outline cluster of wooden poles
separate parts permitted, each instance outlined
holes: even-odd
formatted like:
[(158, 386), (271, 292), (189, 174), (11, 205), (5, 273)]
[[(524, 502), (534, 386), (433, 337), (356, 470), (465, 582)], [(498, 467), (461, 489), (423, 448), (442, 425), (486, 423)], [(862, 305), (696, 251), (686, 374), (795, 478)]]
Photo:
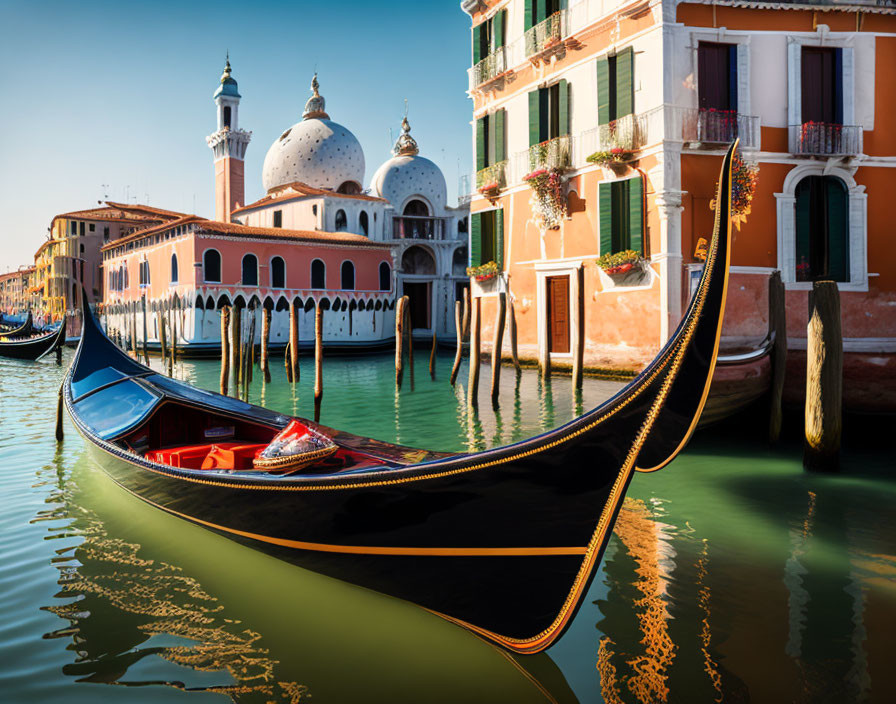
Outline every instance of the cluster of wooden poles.
[[(231, 377), (235, 394), (247, 401), (249, 386), (252, 382), (255, 363), (256, 318), (254, 306), (249, 308), (248, 324), (242, 323), (242, 307), (225, 306), (221, 311), (221, 363), (220, 392), (227, 396)], [(293, 385), (300, 381), (299, 349), (299, 308), (295, 302), (290, 305), (289, 338), (284, 354), (287, 381)], [(315, 306), (315, 365), (314, 408), (315, 422), (319, 422), (323, 390), (322, 360), (323, 356), (323, 307)], [(271, 381), (269, 344), (272, 311), (268, 308), (262, 307), (259, 366), (266, 384)]]

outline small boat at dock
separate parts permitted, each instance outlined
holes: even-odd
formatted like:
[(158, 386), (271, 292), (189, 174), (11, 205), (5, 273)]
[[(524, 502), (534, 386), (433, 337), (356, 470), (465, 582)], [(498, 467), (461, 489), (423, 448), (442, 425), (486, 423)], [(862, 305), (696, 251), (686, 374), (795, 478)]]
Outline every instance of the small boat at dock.
[[(0, 337), (0, 357), (37, 361), (65, 344), (65, 326), (63, 322), (55, 330), (28, 336), (14, 336)], [(29, 323), (31, 318), (29, 313)]]
[(733, 145), (723, 161), (714, 234), (701, 280), (678, 329), (651, 364), (611, 400), (562, 426), (521, 442), (474, 453), (447, 453), (386, 443), (292, 417), (176, 381), (134, 361), (109, 340), (85, 305), (80, 345), (61, 389), (64, 405), (100, 466), (120, 486), (153, 506), (308, 569), (418, 604), (512, 651), (535, 654), (559, 639), (575, 614), (601, 560), (628, 485), (636, 470), (653, 471), (667, 465), (688, 442), (705, 404), (717, 358), (727, 286), (730, 251), (729, 200)]

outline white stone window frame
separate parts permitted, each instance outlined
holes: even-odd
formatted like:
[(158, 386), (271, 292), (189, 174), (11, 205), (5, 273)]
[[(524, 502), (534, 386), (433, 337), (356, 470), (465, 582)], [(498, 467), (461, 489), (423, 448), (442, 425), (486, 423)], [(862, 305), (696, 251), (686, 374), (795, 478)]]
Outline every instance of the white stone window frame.
[(844, 126), (855, 126), (855, 73), (854, 36), (850, 35), (836, 38), (830, 38), (827, 25), (819, 25), (816, 34), (811, 36), (788, 36), (787, 51), (788, 104), (787, 108), (789, 149), (792, 154), (796, 151), (799, 133), (799, 128), (802, 124), (802, 115), (801, 60), (803, 47), (842, 48), (842, 117)]
[(777, 209), (777, 237), (778, 267), (787, 290), (811, 290), (814, 282), (797, 282), (796, 277), (796, 201), (795, 190), (801, 180), (810, 175), (834, 176), (841, 179), (847, 187), (848, 203), (848, 226), (849, 282), (836, 282), (840, 291), (868, 292), (867, 235), (867, 196), (864, 185), (857, 184), (853, 176), (855, 170), (832, 166), (832, 162), (814, 161), (791, 169), (785, 178), (781, 193), (775, 193)]
[[(737, 115), (752, 115), (750, 63), (751, 34), (731, 34), (723, 27), (710, 31), (694, 31), (690, 33), (691, 41), (691, 48), (692, 72), (695, 79), (694, 101), (693, 108), (699, 108), (699, 65), (698, 56), (699, 42), (723, 43), (736, 45), (737, 95), (738, 104)], [(761, 130), (757, 125), (757, 133), (754, 137), (755, 141), (755, 149), (760, 149)]]
[(577, 270), (584, 268), (584, 260), (535, 262), (536, 282), (536, 300), (537, 342), (539, 351), (548, 349), (548, 324), (547, 277), (567, 276), (569, 280), (569, 293), (568, 298), (570, 306), (569, 314), (570, 336), (570, 352), (566, 353), (550, 352), (548, 354), (551, 360), (572, 360), (576, 344), (577, 329), (574, 324), (573, 305), (573, 279), (577, 274)]

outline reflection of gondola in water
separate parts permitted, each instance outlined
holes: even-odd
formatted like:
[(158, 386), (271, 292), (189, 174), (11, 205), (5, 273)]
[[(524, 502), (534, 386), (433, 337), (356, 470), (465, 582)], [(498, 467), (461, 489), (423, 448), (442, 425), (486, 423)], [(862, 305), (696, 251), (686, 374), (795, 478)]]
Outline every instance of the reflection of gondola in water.
[[(180, 522), (132, 499), (80, 461), (66, 478), (52, 478), (60, 488), (47, 500), (52, 505), (34, 520), (48, 521), (49, 538), (68, 538), (53, 563), (59, 571), (58, 603), (45, 608), (68, 622), (44, 637), (70, 641), (78, 660), (64, 667), (64, 673), (81, 681), (132, 687), (154, 685), (225, 694), (236, 702), (360, 701), (433, 702), (475, 701), (478, 693), (488, 693), (491, 703), (573, 703), (576, 698), (547, 654), (525, 658), (525, 669), (505, 653), (409, 605), (293, 568)], [(289, 592), (289, 606), (268, 597)], [(245, 570), (238, 573), (228, 567), (238, 559)]]
[[(62, 387), (67, 409), (106, 471), (124, 488), (156, 506), (311, 569), (417, 603), (521, 654), (537, 652), (551, 645), (567, 627), (589, 585), (636, 464), (646, 470), (659, 469), (677, 455), (693, 431), (706, 398), (717, 354), (726, 290), (730, 248), (728, 210), (732, 149), (723, 161), (715, 235), (701, 282), (676, 334), (641, 375), (607, 403), (560, 428), (516, 444), (467, 455), (451, 455), (386, 444), (289, 418), (168, 379), (138, 364), (113, 347), (86, 309), (80, 349)], [(311, 450), (295, 459), (313, 464), (286, 476), (259, 470), (259, 459), (274, 451), (276, 434), (286, 443), (303, 442)]]

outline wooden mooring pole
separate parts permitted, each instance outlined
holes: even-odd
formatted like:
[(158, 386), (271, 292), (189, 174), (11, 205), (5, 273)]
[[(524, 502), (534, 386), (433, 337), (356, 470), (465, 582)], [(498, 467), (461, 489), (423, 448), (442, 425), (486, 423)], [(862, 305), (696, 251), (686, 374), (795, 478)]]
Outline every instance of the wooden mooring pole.
[(395, 373), (396, 385), (400, 388), (403, 377), (403, 333), (405, 325), (405, 307), (409, 297), (403, 296), (396, 302), (395, 309)]
[(163, 366), (165, 366), (167, 362), (167, 340), (164, 316), (163, 312), (160, 309), (156, 314), (156, 321), (158, 329), (158, 339)]
[(299, 326), (298, 307), (297, 303), (294, 299), (290, 304), (289, 333), (289, 355), (288, 362), (289, 370), (288, 375), (290, 383), (298, 383), (300, 379), (299, 354)]
[(142, 315), (143, 323), (143, 335), (142, 346), (144, 361), (145, 364), (149, 365), (148, 348), (148, 344), (147, 340), (148, 336), (148, 332), (146, 300), (145, 294), (141, 296)]
[(842, 389), (843, 355), (839, 291), (836, 283), (832, 281), (816, 281), (809, 295), (809, 320), (807, 333), (807, 365), (805, 419), (805, 437), (803, 463), (806, 469), (818, 471), (835, 471), (839, 469), (839, 458), (842, 429)]
[(455, 306), (456, 346), (456, 352), (449, 381), (452, 386), (455, 384), (462, 358), (463, 344), (463, 305), (460, 301), (456, 301)]
[(229, 369), (230, 354), (229, 343), (230, 307), (226, 306), (221, 309), (221, 360), (220, 393), (227, 396), (228, 391)]
[(506, 293), (500, 292), (497, 301), (497, 309), (494, 324), (494, 332), (491, 359), (491, 398), (494, 409), (498, 407), (503, 340), (503, 335), (505, 326), (506, 310)]
[(429, 363), (429, 368), (431, 379), (435, 380), (435, 362), (437, 346), (437, 338), (435, 330), (433, 330), (432, 345)]
[(571, 322), (573, 359), (572, 360), (572, 381), (573, 389), (581, 389), (583, 382), (583, 368), (585, 337), (584, 330), (584, 269), (580, 267), (573, 272), (571, 279), (571, 295), (572, 311)]
[(769, 417), (768, 438), (771, 443), (775, 443), (779, 440), (782, 426), (783, 415), (782, 410), (782, 401), (786, 369), (787, 349), (787, 340), (785, 298), (785, 289), (781, 278), (780, 271), (775, 271), (769, 276), (768, 289), (769, 326), (774, 339), (771, 355), (771, 383), (769, 405)]
[(411, 388), (413, 392), (414, 378), (414, 367), (413, 344), (413, 328), (409, 305), (409, 299), (404, 306), (404, 313), (406, 318), (405, 323), (405, 327), (407, 332), (408, 342), (408, 362)]
[(323, 391), (322, 364), (323, 349), (322, 345), (323, 329), (323, 310), (318, 304), (315, 311), (315, 375), (314, 398), (314, 410), (316, 423), (320, 421), (320, 414)]
[(515, 317), (513, 298), (509, 300), (508, 322), (512, 361), (518, 376), (521, 372), (521, 369), (518, 356), (517, 335), (517, 327)]
[(269, 344), (271, 317), (272, 315), (271, 310), (265, 307), (262, 314), (262, 330), (260, 360), (261, 368), (265, 383), (271, 383), (271, 375), (269, 365)]
[(240, 357), (241, 347), (241, 308), (234, 304), (231, 311), (230, 344), (230, 354), (231, 358), (230, 363), (232, 374), (233, 387), (235, 396), (239, 396), (240, 388), (240, 365), (241, 361)]
[(481, 354), (481, 298), (477, 297), (472, 300), (472, 313), (470, 333), (470, 352), (469, 369), (468, 392), (468, 402), (471, 407), (478, 407), (478, 391), (480, 370)]

